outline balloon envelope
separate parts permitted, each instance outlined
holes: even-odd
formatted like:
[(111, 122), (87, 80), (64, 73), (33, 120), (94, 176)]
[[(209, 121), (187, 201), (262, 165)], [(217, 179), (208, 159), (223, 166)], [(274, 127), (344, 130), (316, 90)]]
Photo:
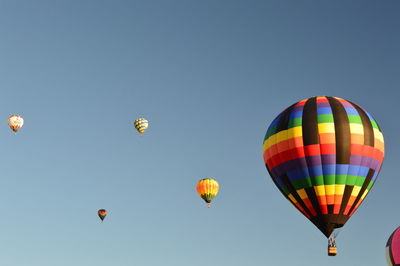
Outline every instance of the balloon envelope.
[(108, 212), (104, 209), (100, 209), (99, 211), (98, 209), (98, 214), (99, 218), (103, 221), (105, 218)]
[(148, 120), (147, 120), (143, 118), (139, 118), (134, 121), (134, 126), (140, 134), (144, 133), (147, 130), (148, 126)]
[(202, 199), (207, 203), (210, 204), (211, 202), (218, 193), (219, 189), (219, 185), (217, 181), (216, 180), (209, 178), (205, 178), (207, 179), (203, 179), (198, 182), (196, 188), (197, 192)]
[(400, 227), (398, 227), (392, 234), (389, 238), (387, 242), (386, 249), (386, 257), (388, 265), (391, 266), (400, 265)]
[(330, 236), (334, 229), (343, 226), (359, 206), (374, 184), (379, 173), (384, 156), (384, 141), (382, 133), (378, 125), (371, 115), (354, 103), (335, 97), (312, 97), (293, 104), (276, 117), (269, 127), (264, 140), (263, 149), (264, 162), (274, 182), (284, 196), (326, 236)]
[(22, 127), (24, 123), (24, 119), (21, 116), (17, 115), (13, 115), (8, 118), (8, 124), (11, 130), (14, 130), (12, 131), (16, 132)]

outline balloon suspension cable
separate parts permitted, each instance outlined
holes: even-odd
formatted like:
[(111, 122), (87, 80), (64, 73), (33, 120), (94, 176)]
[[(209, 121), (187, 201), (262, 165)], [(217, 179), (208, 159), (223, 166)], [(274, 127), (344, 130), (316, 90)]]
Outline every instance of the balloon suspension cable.
[(335, 240), (342, 231), (343, 229), (343, 227), (338, 227), (340, 228), (335, 228), (331, 236), (333, 235), (333, 238), (335, 238)]
[(329, 246), (333, 245), (336, 246), (336, 238), (338, 234), (337, 229), (334, 229), (334, 230), (330, 236), (328, 238), (328, 244)]

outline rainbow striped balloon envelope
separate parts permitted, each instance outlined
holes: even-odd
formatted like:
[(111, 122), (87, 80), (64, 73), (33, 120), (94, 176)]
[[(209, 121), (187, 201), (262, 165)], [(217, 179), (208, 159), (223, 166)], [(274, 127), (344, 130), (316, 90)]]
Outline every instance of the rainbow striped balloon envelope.
[(105, 209), (99, 209), (98, 211), (98, 215), (102, 222), (104, 220), (108, 213)]
[(313, 97), (298, 102), (289, 107), (276, 117), (269, 127), (264, 140), (263, 147), (264, 162), (274, 182), (284, 196), (326, 236), (329, 237), (335, 228), (342, 227), (357, 209), (373, 186), (380, 170), (384, 156), (384, 141), (382, 131), (372, 116), (359, 106), (349, 101), (335, 97)]
[(387, 262), (389, 266), (393, 266), (400, 265), (400, 227), (398, 227), (392, 234), (388, 240), (386, 247), (386, 256)]

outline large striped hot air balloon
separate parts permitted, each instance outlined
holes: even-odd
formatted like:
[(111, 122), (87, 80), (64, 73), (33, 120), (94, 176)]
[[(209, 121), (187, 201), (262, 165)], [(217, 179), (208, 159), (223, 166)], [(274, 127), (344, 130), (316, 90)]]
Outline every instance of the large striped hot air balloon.
[(148, 126), (148, 120), (147, 120), (143, 118), (139, 118), (134, 121), (134, 127), (136, 128), (140, 135), (144, 133), (147, 130)]
[(99, 209), (98, 211), (98, 215), (102, 222), (104, 220), (108, 213), (105, 209)]
[(386, 256), (387, 262), (389, 266), (396, 266), (400, 265), (400, 227), (398, 227), (392, 234), (389, 238), (387, 242), (386, 249)]
[(264, 140), (263, 147), (264, 162), (275, 184), (286, 198), (328, 238), (336, 228), (342, 227), (357, 209), (373, 186), (380, 170), (384, 156), (384, 141), (382, 132), (374, 118), (363, 109), (354, 103), (335, 97), (312, 97), (293, 104), (276, 117), (269, 127)]
[(219, 185), (217, 181), (213, 179), (209, 178), (205, 178), (207, 179), (203, 179), (198, 182), (196, 188), (197, 192), (200, 196), (207, 204), (208, 208), (209, 207), (211, 206), (211, 202), (218, 193), (219, 189)]

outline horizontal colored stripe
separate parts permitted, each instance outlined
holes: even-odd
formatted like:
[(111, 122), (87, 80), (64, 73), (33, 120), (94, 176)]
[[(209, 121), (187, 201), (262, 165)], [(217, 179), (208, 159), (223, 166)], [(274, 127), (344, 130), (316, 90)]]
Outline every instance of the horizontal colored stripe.
[(358, 165), (367, 167), (372, 169), (376, 171), (379, 169), (382, 162), (382, 160), (378, 160), (370, 157), (368, 156), (355, 155), (351, 155), (350, 158), (350, 164), (354, 165)]
[(317, 122), (320, 123), (334, 123), (334, 119), (332, 114), (318, 114), (317, 118)]
[[(272, 170), (273, 176), (282, 176), (283, 174), (287, 174), (290, 180), (294, 181), (310, 177), (308, 173), (313, 173), (313, 176), (346, 175), (365, 177), (367, 174), (370, 168), (363, 166), (358, 165), (340, 164), (326, 164), (322, 165), (308, 167), (297, 168), (290, 171), (286, 171), (286, 169), (279, 168), (280, 166), (276, 167)], [(304, 164), (305, 163), (299, 160), (299, 164), (300, 163)]]
[(351, 144), (350, 147), (350, 153), (353, 155), (358, 155), (370, 157), (381, 162), (383, 161), (384, 154), (383, 153), (383, 152), (373, 147), (365, 145)]
[(272, 169), (279, 165), (283, 165), (284, 163), (288, 163), (292, 162), (297, 165), (297, 161), (293, 161), (296, 159), (305, 157), (304, 150), (303, 148), (299, 147), (297, 148), (296, 148), (284, 151), (272, 157), (267, 160), (267, 164), (270, 169)]
[(296, 137), (302, 136), (302, 127), (298, 126), (300, 127), (289, 128), (291, 129), (281, 131), (271, 136), (264, 142), (264, 146), (263, 149), (265, 150), (271, 146), (277, 143), (291, 138)]
[(362, 124), (362, 120), (360, 116), (358, 115), (352, 115), (348, 114), (349, 123)]
[(383, 143), (384, 142), (383, 135), (379, 130), (380, 129), (374, 128), (373, 127), (374, 135), (375, 139), (377, 139)]
[(345, 107), (345, 110), (348, 116), (356, 116), (360, 117), (358, 111), (353, 107)]
[(351, 134), (350, 139), (351, 144), (355, 144), (364, 145), (364, 135), (362, 134)]
[(330, 106), (329, 102), (318, 102), (317, 100), (317, 108), (330, 107)]
[(309, 99), (304, 99), (300, 101), (294, 106), (298, 107), (296, 106), (304, 106), (305, 104), (308, 100)]
[[(286, 173), (289, 175), (299, 175), (299, 179), (307, 177), (300, 174), (309, 171), (317, 174), (311, 176), (326, 175), (332, 175), (336, 174), (338, 175), (345, 174), (356, 175), (360, 168), (364, 168), (363, 172), (370, 168), (377, 171), (381, 168), (381, 162), (373, 158), (364, 156), (360, 157), (354, 156), (355, 155), (350, 156), (351, 161), (350, 164), (335, 164), (336, 156), (334, 155), (323, 155), (319, 156), (304, 157), (293, 159), (279, 164), (282, 158), (274, 157), (276, 160), (271, 160), (267, 164), (272, 173), (276, 175), (280, 176)], [(360, 158), (364, 160), (356, 160)]]
[(317, 114), (320, 115), (332, 115), (332, 110), (330, 106), (328, 107), (317, 107)]
[(335, 133), (320, 133), (319, 136), (319, 140), (320, 144), (335, 144), (336, 140), (335, 137)]
[(345, 187), (345, 185), (343, 184), (334, 184), (332, 185), (325, 185), (315, 186), (314, 189), (315, 191), (318, 196), (333, 195), (343, 195)]
[(293, 118), (295, 119), (290, 119), (288, 123), (288, 128), (299, 127), (297, 126), (302, 126), (302, 118)]
[[(360, 176), (348, 175), (322, 175), (318, 176), (314, 176), (292, 181), (292, 184), (295, 189), (307, 188), (312, 186), (316, 187), (320, 187), (321, 190), (325, 185), (332, 185), (336, 184), (339, 185), (358, 186), (362, 186), (364, 182), (365, 178), (365, 177)], [(284, 186), (283, 182), (281, 185)]]
[(364, 129), (362, 124), (349, 123), (350, 127), (350, 133), (353, 134), (359, 134), (363, 135), (364, 133)]
[(297, 138), (292, 138), (278, 143), (271, 146), (266, 150), (263, 151), (267, 153), (268, 153), (269, 157), (273, 157), (274, 156), (280, 152), (282, 152), (292, 148), (299, 147), (303, 147), (303, 141), (302, 137), (295, 137)]
[(322, 124), (318, 124), (318, 133), (334, 133), (335, 131), (335, 127), (334, 123), (320, 123)]
[(385, 149), (384, 147), (384, 143), (381, 141), (377, 139), (375, 139), (374, 146), (374, 147), (383, 153), (384, 153)]
[(377, 125), (376, 121), (371, 119), (371, 121), (370, 119), (373, 128), (379, 130), (379, 126)]
[[(312, 162), (318, 159), (313, 157), (320, 157), (326, 155), (335, 155), (334, 158), (336, 158), (335, 151), (335, 144), (323, 144), (319, 145), (318, 144), (314, 145), (310, 145), (303, 147), (298, 147), (291, 149), (285, 150), (281, 152), (277, 152), (275, 149), (270, 152), (276, 155), (271, 156), (271, 154), (265, 153), (266, 162), (270, 169), (272, 169), (277, 166), (282, 164), (287, 163), (291, 165), (298, 165), (297, 161), (291, 162), (291, 161), (305, 157)], [(326, 160), (324, 156), (324, 161), (329, 162), (329, 164), (334, 164), (336, 160)], [(311, 166), (317, 165), (321, 164), (317, 162), (317, 163), (311, 163)], [(294, 169), (291, 166), (290, 169)]]
[(300, 118), (301, 118), (303, 113), (302, 110), (298, 110), (300, 111), (292, 111), (290, 114), (289, 119)]

